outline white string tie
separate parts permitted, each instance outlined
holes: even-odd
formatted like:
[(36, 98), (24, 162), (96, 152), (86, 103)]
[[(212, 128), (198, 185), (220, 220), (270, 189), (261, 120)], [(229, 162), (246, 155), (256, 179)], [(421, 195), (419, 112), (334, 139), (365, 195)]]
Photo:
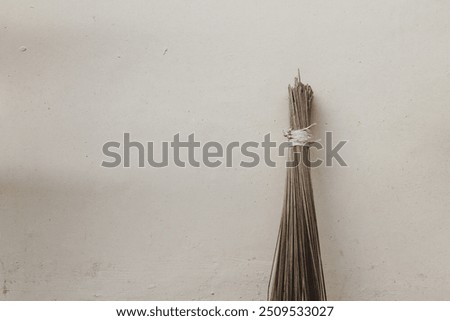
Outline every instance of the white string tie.
[(312, 139), (313, 137), (310, 128), (316, 125), (316, 123), (314, 123), (303, 129), (294, 130), (290, 128), (286, 131), (285, 129), (283, 132), (284, 136), (288, 139), (288, 142), (290, 142), (292, 146), (304, 146), (314, 141)]

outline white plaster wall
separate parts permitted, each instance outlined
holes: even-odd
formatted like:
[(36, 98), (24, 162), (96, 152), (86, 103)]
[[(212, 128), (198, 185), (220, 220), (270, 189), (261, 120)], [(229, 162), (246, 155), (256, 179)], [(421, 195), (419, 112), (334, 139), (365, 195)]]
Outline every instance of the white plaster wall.
[(268, 131), (278, 141), (284, 141), (280, 131), (288, 126), (287, 87), (300, 67), (303, 79), (315, 90), (314, 134), (323, 140), (325, 130), (333, 131), (335, 139), (350, 140), (341, 153), (350, 166), (313, 169), (313, 176), (327, 288), (331, 300), (441, 300), (450, 298), (449, 137), (450, 109), (450, 2), (442, 1), (113, 1), (34, 1), (0, 0), (0, 298), (4, 300), (35, 299), (46, 300), (264, 300), (282, 204), (285, 173), (284, 167), (228, 168), (102, 168), (102, 146), (107, 140), (121, 140), (122, 132), (130, 132), (133, 139), (146, 142), (168, 140), (179, 131), (184, 138), (193, 131), (201, 141), (261, 140)]

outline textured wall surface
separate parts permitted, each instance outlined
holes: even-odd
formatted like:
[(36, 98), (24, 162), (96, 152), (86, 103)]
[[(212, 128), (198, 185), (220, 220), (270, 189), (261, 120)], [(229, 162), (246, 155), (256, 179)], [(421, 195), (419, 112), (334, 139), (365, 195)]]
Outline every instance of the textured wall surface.
[(134, 140), (159, 142), (171, 139), (178, 131), (182, 138), (193, 132), (200, 141), (261, 141), (265, 132), (281, 143), (283, 129), (288, 128), (287, 86), (301, 67), (303, 80), (311, 84), (315, 93), (313, 120), (319, 123), (312, 132), (323, 141), (326, 131), (332, 131), (336, 140), (350, 140), (341, 152), (349, 167), (320, 167), (312, 170), (327, 287), (330, 300), (450, 299), (449, 143), (450, 103), (450, 2), (434, 1), (110, 1), (31, 1), (4, 0), (0, 1), (0, 299), (91, 300), (167, 300), (264, 300), (283, 200), (285, 170), (282, 166), (199, 168), (102, 168), (102, 145), (109, 140), (122, 141), (123, 132), (129, 132)]

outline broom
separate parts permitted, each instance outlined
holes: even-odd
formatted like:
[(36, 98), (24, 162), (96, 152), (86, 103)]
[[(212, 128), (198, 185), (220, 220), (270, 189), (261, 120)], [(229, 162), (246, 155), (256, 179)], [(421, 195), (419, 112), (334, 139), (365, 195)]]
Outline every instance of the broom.
[(285, 134), (291, 144), (288, 153), (288, 164), (284, 203), (268, 288), (268, 299), (276, 301), (297, 301), (301, 300), (312, 301), (326, 300), (326, 293), (321, 258), (318, 232), (309, 165), (309, 146), (312, 137), (309, 128), (315, 124), (310, 124), (310, 114), (313, 92), (310, 86), (301, 84), (300, 73), (292, 88), (289, 84), (290, 129)]

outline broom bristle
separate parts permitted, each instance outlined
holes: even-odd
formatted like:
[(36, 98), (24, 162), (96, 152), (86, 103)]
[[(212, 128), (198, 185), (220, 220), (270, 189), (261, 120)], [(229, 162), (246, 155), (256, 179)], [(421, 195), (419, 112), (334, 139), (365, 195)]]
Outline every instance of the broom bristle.
[[(326, 293), (321, 258), (318, 232), (310, 173), (310, 169), (307, 165), (309, 158), (309, 145), (289, 147), (288, 160), (296, 166), (288, 166), (286, 183), (285, 198), (269, 284), (268, 293), (268, 299), (276, 301), (295, 301), (304, 300), (311, 301), (326, 300)], [(313, 96), (313, 92), (310, 86), (302, 84), (299, 77), (295, 81), (294, 86), (289, 86), (290, 127), (295, 130), (310, 127), (310, 113)]]

